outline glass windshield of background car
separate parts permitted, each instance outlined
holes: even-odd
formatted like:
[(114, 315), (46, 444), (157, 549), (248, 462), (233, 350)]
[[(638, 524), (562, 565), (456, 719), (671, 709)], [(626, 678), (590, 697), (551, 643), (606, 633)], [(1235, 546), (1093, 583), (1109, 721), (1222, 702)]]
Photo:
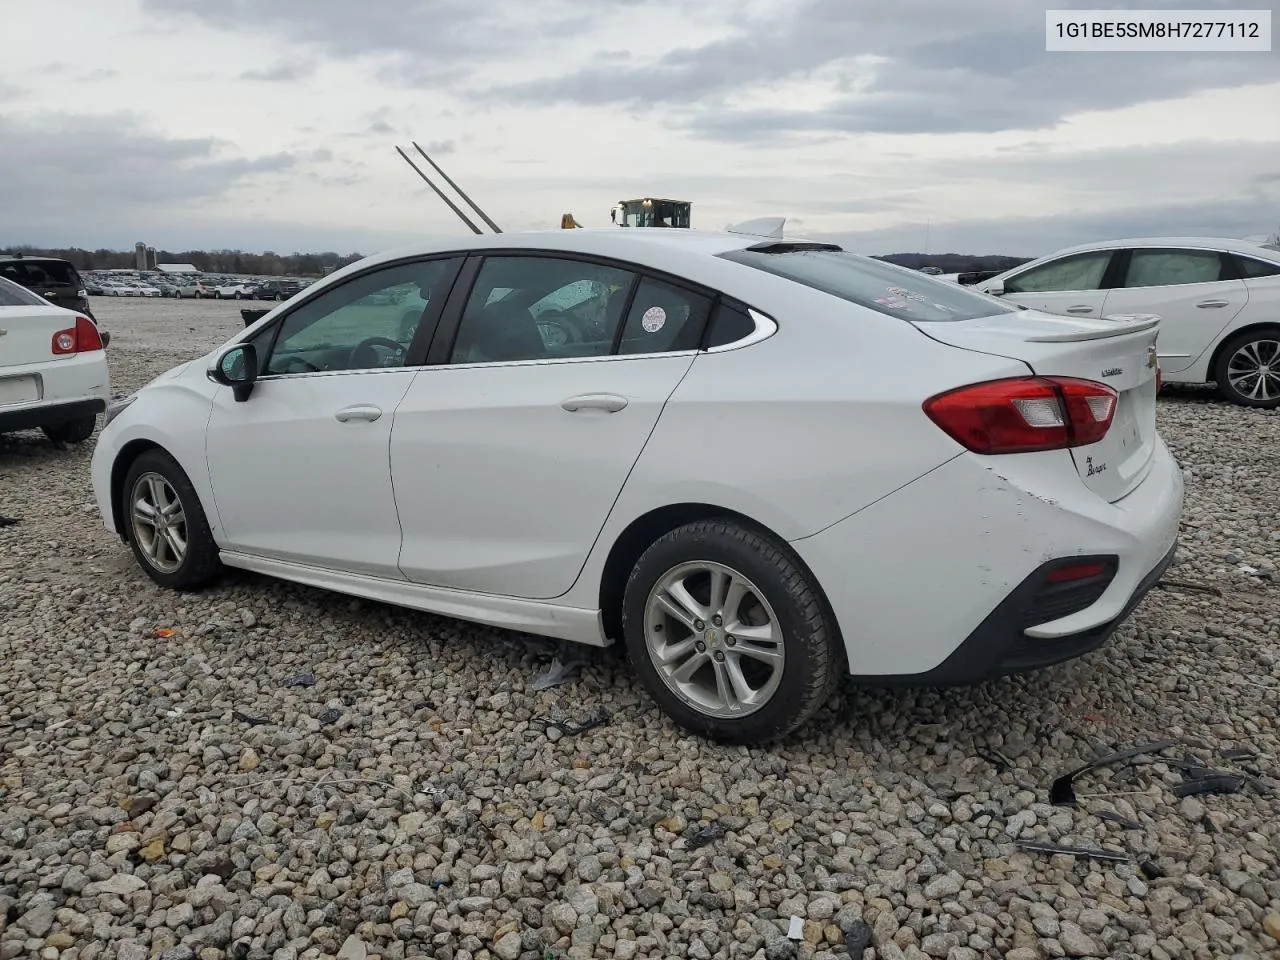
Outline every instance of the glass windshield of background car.
[(884, 262), (842, 251), (814, 250), (768, 253), (743, 249), (722, 254), (723, 258), (775, 274), (878, 312), (911, 321), (962, 321), (1014, 312), (1015, 308), (954, 283)]

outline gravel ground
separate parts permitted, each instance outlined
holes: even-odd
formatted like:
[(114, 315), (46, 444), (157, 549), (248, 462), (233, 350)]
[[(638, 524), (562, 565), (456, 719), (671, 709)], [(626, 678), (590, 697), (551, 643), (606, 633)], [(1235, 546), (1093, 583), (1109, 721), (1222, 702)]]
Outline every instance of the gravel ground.
[[(863, 691), (838, 701), (813, 729), (770, 749), (721, 748), (685, 736), (650, 705), (616, 653), (594, 651), (574, 682), (536, 693), (531, 683), (550, 661), (549, 647), (526, 638), (236, 573), (199, 595), (177, 595), (152, 586), (124, 547), (102, 529), (88, 486), (91, 445), (56, 451), (35, 432), (0, 438), (0, 514), (22, 519), (0, 533), (0, 958), (298, 958), (839, 957), (863, 920), (876, 945), (864, 958), (1269, 957), (1280, 951), (1280, 725), (1280, 518), (1280, 416), (1226, 406), (1206, 391), (1181, 390), (1161, 401), (1162, 430), (1187, 470), (1188, 497), (1179, 562), (1166, 579), (1183, 585), (1154, 591), (1106, 649), (1035, 675), (957, 691)], [(219, 343), (240, 325), (237, 303), (98, 300), (119, 393), (127, 392), (180, 360)], [(1048, 804), (1051, 780), (1102, 752), (1167, 737), (1178, 747), (1079, 778), (1076, 808)], [(1237, 794), (1178, 798), (1184, 759), (1256, 774)], [(1123, 851), (1126, 862), (1018, 850), (1026, 840)], [(544, 715), (578, 720), (608, 708), (609, 722), (574, 736), (537, 722)], [(802, 941), (784, 940), (791, 916), (803, 918)], [(286, 679), (305, 670), (315, 685), (287, 686)], [(1257, 753), (1245, 761), (1222, 756), (1233, 747)]]

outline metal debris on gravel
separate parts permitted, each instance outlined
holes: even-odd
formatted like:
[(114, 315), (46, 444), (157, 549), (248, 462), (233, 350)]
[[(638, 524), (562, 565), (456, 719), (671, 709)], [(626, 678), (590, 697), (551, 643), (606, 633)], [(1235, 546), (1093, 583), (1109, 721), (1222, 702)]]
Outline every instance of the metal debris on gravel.
[[(1280, 750), (1280, 514), (1280, 415), (1226, 405), (1207, 391), (1181, 389), (1160, 400), (1160, 428), (1186, 470), (1187, 504), (1173, 582), (1195, 586), (1154, 591), (1103, 650), (1040, 673), (960, 690), (860, 691), (835, 704), (807, 731), (767, 750), (722, 747), (685, 735), (654, 709), (617, 710), (617, 703), (646, 700), (621, 656), (595, 654), (574, 684), (538, 693), (529, 684), (540, 655), (510, 634), (235, 572), (198, 594), (161, 591), (98, 521), (89, 484), (90, 443), (57, 451), (36, 432), (0, 437), (0, 512), (24, 519), (0, 533), (0, 956), (65, 960), (423, 958), (456, 960), (671, 957), (836, 959), (869, 931), (877, 960), (1084, 957), (1196, 960), (1275, 957), (1280, 948), (1280, 804), (1260, 789), (1178, 798), (1186, 770), (1164, 755), (1090, 773), (1072, 808), (1048, 803), (1054, 776), (1122, 747), (1168, 737), (1212, 766), (1230, 756), (1256, 780), (1275, 778)], [(212, 348), (242, 326), (230, 302), (98, 300), (117, 391), (125, 394), (175, 364)], [(1017, 843), (1125, 852), (1132, 862), (1017, 850)], [(567, 737), (535, 718), (578, 722), (610, 710), (610, 721)], [(695, 850), (679, 840), (714, 822), (725, 834)], [(316, 670), (322, 686), (284, 686), (283, 678)], [(791, 917), (800, 918), (800, 940), (786, 939)], [(342, 705), (339, 723), (316, 719)]]

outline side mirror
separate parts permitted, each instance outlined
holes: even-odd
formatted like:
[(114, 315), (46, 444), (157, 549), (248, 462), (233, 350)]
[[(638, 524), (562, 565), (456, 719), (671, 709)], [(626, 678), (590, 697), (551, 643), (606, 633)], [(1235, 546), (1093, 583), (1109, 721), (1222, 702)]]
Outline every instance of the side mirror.
[(252, 392), (258, 371), (258, 361), (256, 347), (253, 343), (239, 343), (228, 348), (218, 355), (213, 365), (207, 372), (209, 379), (218, 384), (231, 387), (236, 402), (245, 402)]
[(1004, 296), (1006, 292), (1004, 285), (1000, 282), (987, 285), (983, 290), (990, 295), (998, 297)]

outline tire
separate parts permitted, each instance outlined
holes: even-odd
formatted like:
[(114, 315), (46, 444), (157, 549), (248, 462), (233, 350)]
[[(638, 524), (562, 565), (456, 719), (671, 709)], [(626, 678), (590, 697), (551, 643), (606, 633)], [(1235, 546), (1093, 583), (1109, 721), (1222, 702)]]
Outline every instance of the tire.
[[(1222, 394), (1233, 403), (1248, 407), (1267, 409), (1280, 408), (1280, 328), (1263, 328), (1243, 332), (1227, 341), (1215, 362), (1214, 378)], [(1251, 369), (1260, 372), (1254, 377), (1248, 376)]]
[[(623, 597), (622, 632), (630, 661), (653, 700), (681, 727), (724, 744), (758, 744), (777, 740), (805, 725), (830, 698), (839, 680), (842, 660), (837, 631), (820, 592), (798, 558), (776, 539), (728, 520), (707, 520), (684, 525), (658, 539), (640, 556), (629, 577)], [(678, 581), (706, 614), (712, 573), (739, 583), (738, 602), (724, 609), (721, 619), (675, 618), (656, 601), (665, 586)], [(698, 663), (679, 690), (660, 672), (656, 659), (667, 644), (691, 652), (672, 657), (673, 665)], [(717, 677), (726, 677), (733, 664), (752, 692), (733, 711), (715, 688)], [(772, 641), (735, 637), (723, 628), (735, 625), (760, 632), (771, 626)], [(782, 652), (780, 667), (743, 652), (749, 648), (760, 654)], [(766, 626), (750, 626), (764, 619)]]
[(277, 293), (273, 299), (277, 301), (283, 301), (286, 297), (281, 293)]
[(79, 444), (89, 439), (95, 430), (97, 420), (96, 415), (56, 424), (43, 426), (42, 431), (48, 440), (55, 443)]
[[(121, 501), (128, 541), (140, 566), (158, 585), (175, 590), (195, 589), (209, 583), (222, 570), (218, 551), (197, 493), (186, 474), (172, 457), (162, 450), (154, 449), (145, 452), (134, 461), (127, 473)], [(162, 543), (153, 556), (148, 544), (157, 541), (152, 528), (139, 521), (135, 506), (140, 500), (153, 504), (158, 500), (163, 504), (179, 503), (181, 523), (170, 520), (171, 528), (185, 541), (186, 547), (180, 559), (176, 559), (171, 540), (160, 536)]]

